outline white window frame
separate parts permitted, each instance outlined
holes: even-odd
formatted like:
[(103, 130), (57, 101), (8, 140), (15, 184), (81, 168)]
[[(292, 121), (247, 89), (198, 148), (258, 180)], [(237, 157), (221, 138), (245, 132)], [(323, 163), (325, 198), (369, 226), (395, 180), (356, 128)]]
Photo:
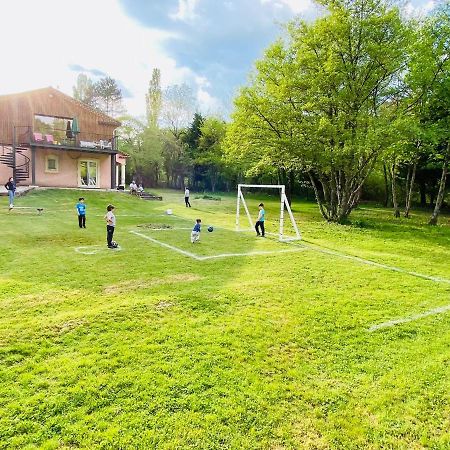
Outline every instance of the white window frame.
[[(89, 158), (79, 158), (78, 161), (78, 186), (82, 188), (100, 188), (101, 184), (100, 182), (101, 162), (99, 159)], [(83, 185), (81, 182), (81, 162), (88, 162), (86, 163), (92, 162), (96, 163), (97, 170), (96, 177), (96, 182), (97, 182), (95, 186), (91, 186)]]
[[(236, 231), (240, 231), (239, 223), (241, 204), (241, 202), (243, 206), (250, 225), (253, 230), (254, 224), (248, 209), (244, 196), (242, 192), (242, 188), (272, 189), (280, 189), (280, 207), (279, 230), (279, 240), (282, 241), (301, 240), (301, 235), (290, 207), (289, 203), (285, 194), (285, 185), (263, 185), (241, 184), (238, 184), (238, 186), (236, 216)], [(284, 212), (285, 208), (288, 212), (288, 214), (295, 232), (295, 237), (284, 238)]]

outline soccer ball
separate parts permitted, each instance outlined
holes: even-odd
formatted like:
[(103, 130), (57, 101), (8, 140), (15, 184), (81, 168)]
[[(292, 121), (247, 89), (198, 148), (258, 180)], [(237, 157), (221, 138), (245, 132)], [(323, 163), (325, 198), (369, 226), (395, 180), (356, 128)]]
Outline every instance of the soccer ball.
[(114, 248), (118, 248), (119, 246), (117, 242), (116, 241), (112, 241), (111, 243), (111, 247)]
[(167, 209), (165, 213), (167, 214), (165, 215), (172, 215), (173, 213), (172, 209)]
[(207, 230), (209, 231), (207, 232), (213, 232), (213, 230), (214, 230), (212, 226), (209, 226)]

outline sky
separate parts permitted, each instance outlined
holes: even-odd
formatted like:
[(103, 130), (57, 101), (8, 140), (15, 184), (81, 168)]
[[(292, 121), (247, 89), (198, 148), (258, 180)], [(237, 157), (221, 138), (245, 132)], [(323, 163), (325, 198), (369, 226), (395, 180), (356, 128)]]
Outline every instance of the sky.
[[(96, 80), (108, 75), (115, 79), (121, 88), (127, 112), (137, 117), (145, 115), (145, 96), (153, 68), (161, 69), (161, 86), (185, 83), (192, 88), (198, 104), (198, 110), (204, 114), (228, 115), (232, 107), (233, 98), (239, 87), (245, 84), (257, 58), (261, 58), (265, 49), (279, 36), (283, 34), (283, 24), (298, 16), (310, 21), (322, 13), (313, 0), (79, 0), (72, 2), (57, 0), (0, 0), (1, 15), (0, 40), (2, 44), (2, 66), (0, 70), (0, 95), (52, 86), (70, 95), (78, 74), (83, 73)], [(411, 13), (427, 12), (434, 6), (434, 0), (413, 0), (405, 2), (405, 8)]]

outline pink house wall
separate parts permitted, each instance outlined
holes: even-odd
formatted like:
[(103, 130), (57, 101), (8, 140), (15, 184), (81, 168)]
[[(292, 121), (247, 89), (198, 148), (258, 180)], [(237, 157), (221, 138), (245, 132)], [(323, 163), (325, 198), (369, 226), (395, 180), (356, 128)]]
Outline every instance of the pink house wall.
[[(91, 160), (98, 161), (99, 167), (98, 175), (99, 177), (99, 188), (108, 189), (111, 187), (111, 155), (105, 154), (82, 152), (68, 152), (56, 151), (52, 149), (36, 149), (36, 166), (35, 170), (36, 178), (35, 183), (37, 186), (56, 187), (79, 187), (79, 162), (82, 160)], [(58, 172), (50, 172), (46, 171), (46, 157), (51, 155), (58, 158)]]
[[(35, 170), (35, 185), (45, 187), (80, 187), (79, 182), (79, 160), (91, 160), (98, 161), (99, 169), (98, 173), (99, 177), (99, 184), (98, 188), (107, 189), (111, 189), (111, 155), (107, 154), (84, 152), (72, 152), (41, 148), (37, 148), (35, 161), (36, 165)], [(4, 164), (0, 164), (0, 185), (4, 185), (13, 174), (13, 170)], [(46, 171), (46, 157), (50, 155), (57, 157), (58, 161), (58, 172), (53, 172)], [(29, 178), (19, 182), (19, 185), (26, 186), (32, 184), (32, 166), (31, 162), (32, 158), (31, 149), (22, 150), (24, 155), (30, 158), (30, 165)], [(17, 158), (17, 165), (23, 164), (24, 160), (18, 153)]]
[(10, 168), (3, 164), (0, 164), (0, 181), (1, 185), (4, 185), (12, 175), (13, 171), (12, 168)]

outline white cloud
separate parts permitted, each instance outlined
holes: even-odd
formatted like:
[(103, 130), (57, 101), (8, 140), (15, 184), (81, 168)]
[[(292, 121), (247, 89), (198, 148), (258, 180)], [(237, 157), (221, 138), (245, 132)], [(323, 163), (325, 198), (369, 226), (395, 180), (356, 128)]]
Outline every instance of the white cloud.
[[(62, 3), (57, 0), (41, 0), (37, 2), (30, 2), (26, 0), (15, 0), (2, 10), (2, 25), (0, 29), (0, 42), (10, 44), (2, 46), (2, 59), (9, 62), (0, 70), (0, 95), (51, 86), (55, 87), (70, 95), (78, 74), (68, 67), (76, 65), (101, 71), (120, 81), (131, 93), (134, 97), (124, 101), (129, 113), (136, 115), (145, 114), (145, 95), (153, 68), (157, 67), (161, 69), (163, 87), (170, 84), (180, 83), (195, 76), (190, 69), (178, 66), (175, 60), (167, 56), (162, 48), (162, 44), (169, 34), (162, 31), (145, 28), (125, 15), (116, 0), (80, 0), (68, 10), (61, 7)], [(16, 28), (20, 22), (20, 31)]]
[(178, 20), (188, 22), (196, 19), (197, 17), (195, 10), (199, 1), (200, 0), (179, 0), (178, 4), (178, 8), (176, 12), (169, 16), (174, 20)]
[(311, 8), (313, 4), (311, 0), (261, 0), (261, 4), (271, 4), (275, 6), (280, 8), (288, 6), (294, 14), (299, 14), (306, 11)]
[(213, 96), (207, 91), (203, 87), (199, 86), (197, 90), (196, 97), (199, 106), (199, 110), (205, 115), (220, 115), (224, 111), (224, 107), (221, 101), (217, 98)]
[(404, 5), (403, 9), (407, 17), (422, 17), (426, 16), (429, 12), (435, 8), (436, 4), (435, 0), (430, 0), (425, 3), (420, 4), (416, 6), (412, 3), (408, 2)]

